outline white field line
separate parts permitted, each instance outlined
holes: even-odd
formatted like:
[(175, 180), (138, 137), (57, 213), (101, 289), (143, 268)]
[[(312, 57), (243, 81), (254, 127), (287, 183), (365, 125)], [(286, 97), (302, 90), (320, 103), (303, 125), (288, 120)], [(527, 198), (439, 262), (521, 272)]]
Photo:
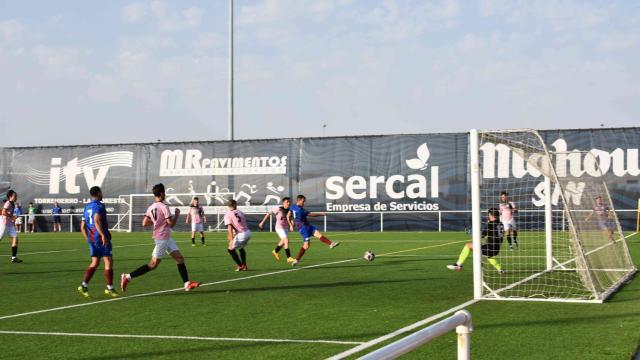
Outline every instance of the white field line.
[[(54, 254), (68, 252), (85, 251), (88, 249), (85, 247), (82, 248), (74, 249), (56, 250), (48, 251), (28, 252), (19, 254), (21, 257), (31, 255), (50, 254)], [(149, 243), (132, 244), (124, 245), (119, 245), (113, 246), (114, 249), (117, 248), (135, 247), (144, 246), (153, 246), (153, 243), (149, 242)], [(406, 239), (402, 242), (414, 242), (418, 243), (426, 241), (434, 241), (432, 240), (416, 240)], [(388, 240), (366, 240), (370, 243), (379, 242), (388, 242)], [(176, 243), (189, 243), (191, 240), (177, 240)], [(0, 256), (10, 257), (12, 254), (0, 254)], [(351, 240), (348, 242), (359, 242), (365, 240)], [(348, 235), (346, 232), (342, 235)]]
[[(93, 305), (117, 301), (166, 293), (180, 291), (184, 291), (184, 287), (176, 288), (156, 291), (128, 296), (95, 301), (51, 308), (4, 316), (0, 317), (1, 320), (56, 311)], [(361, 260), (361, 258), (354, 258), (307, 266), (298, 267), (243, 277), (228, 279), (203, 284), (199, 287), (203, 287), (228, 283), (275, 275), (308, 269), (343, 263)], [(391, 255), (401, 253), (445, 246), (462, 242), (466, 242), (467, 240), (456, 241), (440, 244), (392, 252), (382, 255)]]
[[(84, 251), (88, 249), (84, 248), (82, 249), (69, 249), (61, 250), (47, 251), (33, 252), (21, 253), (18, 255), (23, 256), (29, 255), (46, 254), (50, 254), (67, 252)], [(142, 244), (135, 244), (123, 245), (113, 246), (113, 248), (137, 247), (140, 246), (150, 246), (153, 244), (149, 243), (146, 243)], [(0, 255), (1, 256), (12, 256), (9, 254), (2, 254), (4, 255)], [(187, 242), (185, 241), (177, 241), (180, 242)]]
[(361, 342), (330, 340), (314, 340), (292, 339), (267, 339), (245, 338), (208, 337), (194, 336), (176, 336), (154, 335), (119, 334), (105, 334), (83, 333), (48, 332), (20, 331), (8, 331), (0, 330), (0, 334), (17, 335), (32, 335), (55, 336), (88, 337), (124, 338), (158, 339), (181, 340), (195, 340), (218, 341), (252, 342), (288, 343), (311, 343), (334, 344), (353, 345), (364, 344)]
[(429, 317), (382, 336), (359, 345), (353, 348), (330, 357), (326, 360), (336, 360), (343, 359), (357, 353), (403, 334), (414, 330), (450, 314), (463, 309), (479, 301), (479, 299), (473, 299), (440, 313)]
[[(452, 313), (474, 304), (481, 299), (473, 299), (464, 303), (445, 311), (422, 320), (375, 339), (369, 341), (343, 352), (326, 359), (329, 360), (340, 360), (355, 354), (369, 348), (405, 333), (409, 332), (422, 326), (437, 320)], [(625, 236), (626, 239), (636, 234), (636, 232)]]
[(454, 254), (448, 255), (444, 254), (430, 255), (416, 255), (404, 254), (402, 255), (376, 255), (376, 257), (427, 257), (431, 258), (438, 257), (446, 258), (457, 257), (460, 255), (458, 254)]

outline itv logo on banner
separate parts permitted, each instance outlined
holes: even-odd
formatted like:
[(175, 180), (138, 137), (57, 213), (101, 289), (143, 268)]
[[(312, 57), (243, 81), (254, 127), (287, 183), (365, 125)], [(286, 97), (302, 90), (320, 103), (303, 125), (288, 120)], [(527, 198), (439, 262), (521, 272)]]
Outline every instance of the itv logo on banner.
[(75, 157), (62, 166), (62, 158), (58, 157), (51, 158), (50, 167), (49, 171), (43, 171), (31, 168), (27, 172), (26, 177), (29, 182), (36, 185), (48, 186), (50, 194), (60, 194), (60, 184), (64, 182), (64, 189), (67, 194), (77, 194), (81, 192), (81, 188), (78, 179), (79, 175), (83, 178), (87, 188), (94, 186), (102, 186), (111, 167), (132, 167), (133, 163), (133, 153), (129, 151), (116, 151), (92, 156), (81, 159)]

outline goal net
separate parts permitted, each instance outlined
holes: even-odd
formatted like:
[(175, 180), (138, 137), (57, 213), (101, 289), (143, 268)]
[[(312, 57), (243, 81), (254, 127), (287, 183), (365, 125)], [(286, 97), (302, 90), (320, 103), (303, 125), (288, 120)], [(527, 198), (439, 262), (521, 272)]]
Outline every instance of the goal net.
[(486, 239), (482, 239), (482, 228), (489, 220), (488, 210), (492, 208), (499, 210), (503, 241), (498, 253), (488, 254), (494, 261), (474, 250), (474, 293), (476, 298), (495, 299), (602, 302), (634, 273), (635, 269), (597, 158), (592, 153), (575, 151), (565, 153), (549, 152), (540, 136), (535, 130), (499, 131), (471, 132), (470, 146), (471, 154), (472, 194), (474, 249), (479, 249)]
[[(199, 200), (199, 205), (202, 206), (207, 220), (204, 227), (206, 231), (217, 231), (224, 230), (223, 221), (224, 213), (228, 210), (226, 205), (229, 200), (234, 198), (234, 193), (230, 192), (218, 192), (214, 193), (168, 193), (165, 200), (169, 205), (173, 212), (175, 208), (180, 209), (181, 214), (179, 220), (174, 228), (175, 231), (191, 231), (191, 225), (185, 223), (185, 218), (190, 208), (190, 204), (196, 196)], [(147, 208), (154, 202), (154, 198), (152, 194), (130, 194), (119, 196), (119, 207), (117, 213), (117, 218), (109, 221), (117, 220), (112, 226), (112, 230), (129, 232), (136, 231), (143, 231), (141, 223)], [(252, 206), (251, 209), (243, 209), (247, 211), (255, 210), (264, 213), (262, 207), (254, 210)]]

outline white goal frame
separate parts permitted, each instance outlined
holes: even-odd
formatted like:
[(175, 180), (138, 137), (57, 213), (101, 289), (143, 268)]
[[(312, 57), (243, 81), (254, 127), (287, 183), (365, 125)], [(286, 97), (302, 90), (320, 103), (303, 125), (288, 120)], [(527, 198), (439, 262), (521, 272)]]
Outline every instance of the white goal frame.
[[(602, 303), (634, 275), (637, 269), (633, 268), (604, 292), (599, 294), (595, 289), (592, 282), (588, 290), (595, 295), (593, 299), (536, 298), (518, 297), (501, 297), (499, 293), (505, 291), (550, 272), (564, 270), (566, 265), (581, 258), (584, 264), (586, 256), (611, 244), (606, 244), (587, 253), (584, 252), (580, 239), (576, 239), (576, 244), (580, 250), (575, 258), (561, 263), (554, 258), (553, 250), (552, 195), (552, 178), (543, 175), (545, 195), (544, 199), (545, 227), (545, 257), (546, 269), (500, 289), (491, 289), (484, 283), (483, 276), (481, 244), (481, 224), (480, 164), (479, 131), (473, 128), (470, 132), (469, 144), (470, 158), (470, 174), (472, 217), (472, 241), (473, 249), (479, 249), (473, 252), (473, 274), (474, 298), (484, 300), (548, 301), (561, 302)], [(551, 157), (543, 140), (535, 130), (523, 129), (514, 130), (486, 131), (490, 133), (530, 132), (539, 138), (546, 156)], [(628, 257), (630, 256), (624, 235), (622, 238), (614, 241), (614, 243), (621, 241)], [(557, 178), (555, 167), (550, 165), (551, 174)], [(482, 295), (485, 288), (489, 290), (493, 296)], [(560, 191), (560, 200), (565, 203), (564, 191)], [(567, 220), (572, 228), (572, 217), (567, 215)], [(618, 231), (622, 234), (618, 221), (616, 221)], [(606, 196), (610, 198), (608, 190), (605, 185)], [(615, 209), (611, 206), (611, 210), (615, 215)], [(586, 271), (586, 275), (590, 277), (590, 272)], [(640, 217), (638, 221), (640, 227)]]
[[(127, 206), (127, 211), (118, 213), (118, 219), (116, 223), (112, 228), (116, 231), (127, 232), (132, 232), (134, 224), (134, 217), (140, 217), (144, 215), (143, 213), (134, 212), (133, 205), (134, 198), (153, 198), (153, 195), (149, 193), (144, 193), (140, 194), (132, 194), (120, 195), (119, 198), (122, 199), (121, 203)], [(209, 196), (213, 198), (218, 197), (231, 199), (235, 199), (236, 195), (234, 192), (216, 192), (208, 193), (204, 193), (171, 193), (167, 195), (174, 196), (187, 197), (191, 197), (189, 198)], [(217, 214), (215, 225), (210, 231), (219, 231), (226, 230), (219, 228), (223, 221), (222, 222), (220, 215), (224, 211), (217, 211), (213, 213), (209, 213), (208, 215)], [(173, 207), (183, 207), (182, 205), (169, 204)], [(218, 204), (211, 207), (221, 207), (225, 205)], [(186, 203), (184, 207), (189, 207)]]

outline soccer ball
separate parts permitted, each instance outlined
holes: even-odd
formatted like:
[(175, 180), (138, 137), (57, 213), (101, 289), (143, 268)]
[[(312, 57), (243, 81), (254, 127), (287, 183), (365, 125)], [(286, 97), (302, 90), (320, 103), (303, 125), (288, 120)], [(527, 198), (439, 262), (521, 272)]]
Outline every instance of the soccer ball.
[(363, 256), (364, 260), (369, 261), (369, 262), (374, 260), (375, 258), (375, 254), (371, 251), (366, 251)]

